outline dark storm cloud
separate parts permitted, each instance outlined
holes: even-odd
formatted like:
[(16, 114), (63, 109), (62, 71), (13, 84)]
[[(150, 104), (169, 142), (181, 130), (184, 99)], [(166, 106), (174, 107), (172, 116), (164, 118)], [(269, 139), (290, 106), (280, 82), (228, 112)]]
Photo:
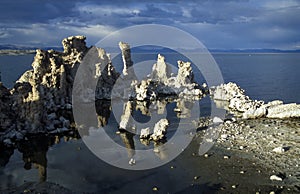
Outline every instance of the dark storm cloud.
[(22, 22), (27, 23), (46, 22), (50, 19), (53, 19), (59, 17), (70, 17), (75, 16), (71, 9), (74, 5), (76, 1), (57, 1), (43, 0), (39, 1), (33, 0), (2, 0), (0, 4), (0, 21), (3, 22), (18, 22), (16, 23)]
[(271, 1), (249, 0), (240, 0), (230, 1), (216, 0), (194, 1), (169, 1), (165, 0), (155, 1), (125, 1), (98, 1), (94, 0), (86, 1), (75, 1), (71, 0), (63, 1), (55, 1), (45, 0), (41, 1), (29, 0), (12, 1), (2, 0), (0, 3), (0, 44), (13, 43), (11, 44), (38, 45), (57, 45), (63, 37), (76, 34), (82, 34), (87, 36), (90, 43), (96, 42), (101, 38), (115, 30), (132, 25), (154, 23), (175, 26), (187, 31), (205, 43), (208, 48), (280, 48), (289, 49), (298, 48), (300, 44), (299, 31), (300, 33), (300, 14), (299, 1), (293, 0), (275, 0)]

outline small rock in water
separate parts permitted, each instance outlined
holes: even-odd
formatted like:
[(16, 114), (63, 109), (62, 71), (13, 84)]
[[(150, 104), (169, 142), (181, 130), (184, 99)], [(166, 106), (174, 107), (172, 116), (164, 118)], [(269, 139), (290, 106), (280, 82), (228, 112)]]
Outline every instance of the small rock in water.
[(158, 188), (157, 187), (153, 187), (152, 191), (153, 190), (154, 191), (158, 191)]
[(226, 156), (225, 154), (224, 159), (229, 159), (229, 156)]
[(207, 158), (210, 156), (208, 154), (204, 154), (204, 157)]
[(270, 194), (275, 194), (275, 192), (273, 191), (271, 191)]
[(223, 120), (222, 119), (218, 117), (214, 117), (213, 119), (213, 123), (223, 123)]
[(130, 165), (134, 165), (136, 163), (134, 158), (131, 158), (129, 162)]
[(199, 176), (194, 176), (194, 180), (200, 179), (199, 178)]
[(275, 181), (282, 181), (282, 178), (276, 175), (272, 175), (271, 177), (270, 175), (270, 180)]
[(232, 185), (233, 190), (234, 189), (237, 188), (237, 185)]

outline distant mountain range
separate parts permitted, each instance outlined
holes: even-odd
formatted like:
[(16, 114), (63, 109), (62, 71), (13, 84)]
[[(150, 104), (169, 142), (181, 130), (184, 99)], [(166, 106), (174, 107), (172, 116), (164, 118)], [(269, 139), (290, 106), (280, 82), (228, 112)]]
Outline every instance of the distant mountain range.
[[(300, 53), (300, 49), (298, 50), (290, 50), (270, 49), (207, 49), (212, 53)], [(11, 45), (8, 44), (4, 45), (0, 45), (0, 55), (16, 55), (31, 54), (35, 53), (35, 50), (39, 48), (35, 47), (32, 47), (16, 45)], [(133, 47), (132, 52), (137, 53), (148, 53), (154, 50), (155, 50), (162, 53), (172, 51), (171, 49), (153, 46), (146, 46), (144, 47), (134, 48)], [(44, 47), (39, 49), (48, 50), (52, 49), (59, 51), (63, 51), (63, 47)], [(193, 51), (191, 50), (183, 50), (186, 51)]]
[(226, 50), (222, 49), (208, 49), (210, 52), (215, 53), (300, 53), (300, 50), (289, 50), (273, 49), (230, 49)]
[[(0, 45), (0, 55), (17, 55), (34, 54), (36, 51), (37, 47), (30, 47), (26, 46), (12, 45), (7, 44), (3, 45)], [(40, 49), (47, 50), (53, 49), (56, 50), (61, 51), (64, 49), (61, 47), (45, 47)]]

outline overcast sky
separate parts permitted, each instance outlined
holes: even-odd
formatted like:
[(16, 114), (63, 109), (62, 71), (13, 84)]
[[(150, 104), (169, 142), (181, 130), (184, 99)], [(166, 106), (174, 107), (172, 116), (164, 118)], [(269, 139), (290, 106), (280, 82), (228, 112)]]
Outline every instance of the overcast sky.
[(60, 46), (62, 38), (72, 35), (83, 35), (87, 36), (87, 41), (89, 45), (94, 44), (109, 33), (124, 27), (141, 24), (162, 24), (177, 27), (190, 33), (201, 41), (209, 49), (266, 48), (291, 49), (300, 49), (300, 0), (270, 0), (266, 1), (258, 0), (237, 0), (227, 1), (223, 0), (183, 1), (171, 1), (165, 0), (155, 1), (153, 0), (149, 1), (93, 0), (87, 1), (65, 0), (0, 0), (0, 44), (12, 44), (41, 47), (48, 46)]

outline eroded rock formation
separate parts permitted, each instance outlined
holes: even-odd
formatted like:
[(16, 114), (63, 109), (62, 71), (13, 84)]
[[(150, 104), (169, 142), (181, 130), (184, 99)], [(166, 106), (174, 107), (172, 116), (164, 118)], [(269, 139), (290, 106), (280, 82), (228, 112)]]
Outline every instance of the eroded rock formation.
[[(8, 122), (4, 130), (13, 130), (17, 132), (29, 133), (48, 132), (56, 130), (63, 131), (70, 129), (70, 120), (72, 120), (71, 103), (73, 81), (78, 67), (81, 61), (88, 49), (86, 46), (84, 36), (75, 36), (64, 39), (62, 42), (64, 48), (64, 52), (37, 50), (32, 65), (32, 69), (24, 73), (9, 92), (1, 92), (3, 97), (4, 93), (7, 100), (12, 101), (6, 105), (12, 110), (7, 113), (12, 114), (13, 122)], [(0, 101), (5, 103), (5, 98)], [(0, 122), (4, 124), (6, 122)]]
[(134, 91), (132, 92), (130, 98), (142, 101), (145, 100), (155, 100), (161, 97), (185, 98), (191, 100), (197, 99), (198, 100), (202, 98), (206, 94), (204, 88), (196, 83), (193, 78), (194, 78), (193, 72), (191, 67), (191, 63), (189, 62), (178, 61), (178, 75), (169, 77), (170, 69), (165, 62), (164, 56), (158, 54), (157, 63), (153, 64), (152, 72), (150, 75), (150, 79), (132, 82)]

